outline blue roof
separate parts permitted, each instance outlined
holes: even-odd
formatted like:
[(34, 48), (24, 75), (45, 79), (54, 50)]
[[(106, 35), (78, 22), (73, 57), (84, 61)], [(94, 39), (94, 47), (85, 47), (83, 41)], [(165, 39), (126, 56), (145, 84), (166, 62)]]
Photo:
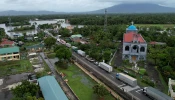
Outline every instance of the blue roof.
[(55, 76), (45, 76), (43, 77), (42, 77), (38, 79), (39, 85), (43, 94), (45, 100), (68, 100), (68, 99), (60, 86), (54, 77)]
[(137, 30), (136, 26), (132, 25), (130, 25), (127, 30)]

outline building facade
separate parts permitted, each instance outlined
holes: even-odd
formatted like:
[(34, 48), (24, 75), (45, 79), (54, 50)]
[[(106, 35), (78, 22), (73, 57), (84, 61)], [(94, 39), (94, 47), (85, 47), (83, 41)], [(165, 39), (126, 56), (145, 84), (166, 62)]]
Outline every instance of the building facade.
[(147, 44), (145, 40), (144, 39), (141, 34), (138, 34), (138, 30), (133, 24), (131, 25), (126, 29), (126, 33), (123, 36), (123, 46), (122, 59), (125, 60), (127, 59), (131, 62), (129, 63), (134, 63), (140, 60), (146, 60), (147, 48)]
[(20, 54), (19, 47), (14, 46), (14, 47), (5, 48), (1, 48), (0, 51), (0, 61), (4, 61), (15, 60), (20, 60)]

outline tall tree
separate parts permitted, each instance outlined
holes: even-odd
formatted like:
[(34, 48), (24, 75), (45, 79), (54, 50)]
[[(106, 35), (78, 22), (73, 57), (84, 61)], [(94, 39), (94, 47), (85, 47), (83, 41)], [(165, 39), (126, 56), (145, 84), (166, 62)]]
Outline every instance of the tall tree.
[(12, 88), (12, 92), (16, 99), (17, 98), (23, 98), (23, 99), (24, 100), (24, 99), (26, 96), (26, 95), (29, 96), (33, 96), (31, 97), (36, 96), (37, 92), (38, 92), (39, 88), (36, 84), (32, 83), (31, 83), (28, 81), (23, 81), (22, 84), (13, 89)]
[(4, 28), (0, 28), (0, 42), (3, 40), (1, 39), (5, 37), (5, 32)]
[(56, 42), (56, 39), (52, 37), (49, 37), (44, 40), (45, 45), (47, 48), (51, 48)]
[(104, 86), (100, 84), (96, 84), (93, 88), (93, 92), (99, 96), (101, 100), (106, 94), (107, 96), (108, 92)]

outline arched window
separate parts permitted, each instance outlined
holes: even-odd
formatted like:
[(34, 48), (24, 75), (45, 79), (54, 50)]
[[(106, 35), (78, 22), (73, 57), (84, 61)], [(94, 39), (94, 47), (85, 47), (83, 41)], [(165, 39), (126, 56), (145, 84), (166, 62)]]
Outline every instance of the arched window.
[(145, 47), (141, 47), (140, 50), (140, 52), (145, 52)]
[(139, 51), (139, 46), (138, 45), (134, 45), (132, 48), (132, 52), (138, 53)]
[(125, 51), (129, 51), (129, 46), (126, 46), (125, 49)]

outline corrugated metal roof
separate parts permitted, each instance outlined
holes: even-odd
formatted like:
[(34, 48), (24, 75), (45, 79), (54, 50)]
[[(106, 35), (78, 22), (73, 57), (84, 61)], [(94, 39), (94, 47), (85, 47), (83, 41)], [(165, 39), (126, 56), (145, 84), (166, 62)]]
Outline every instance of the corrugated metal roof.
[(26, 49), (37, 48), (44, 47), (44, 44), (40, 43), (40, 44), (33, 45), (31, 46), (27, 46)]
[(79, 38), (83, 36), (80, 34), (76, 34), (78, 35), (71, 35), (71, 38), (79, 37)]
[(68, 99), (60, 86), (54, 77), (55, 76), (45, 76), (43, 77), (38, 79), (41, 90), (43, 94), (45, 100), (68, 100)]
[(19, 47), (15, 46), (14, 47), (2, 48), (0, 48), (0, 54), (4, 54), (16, 52), (19, 52)]

